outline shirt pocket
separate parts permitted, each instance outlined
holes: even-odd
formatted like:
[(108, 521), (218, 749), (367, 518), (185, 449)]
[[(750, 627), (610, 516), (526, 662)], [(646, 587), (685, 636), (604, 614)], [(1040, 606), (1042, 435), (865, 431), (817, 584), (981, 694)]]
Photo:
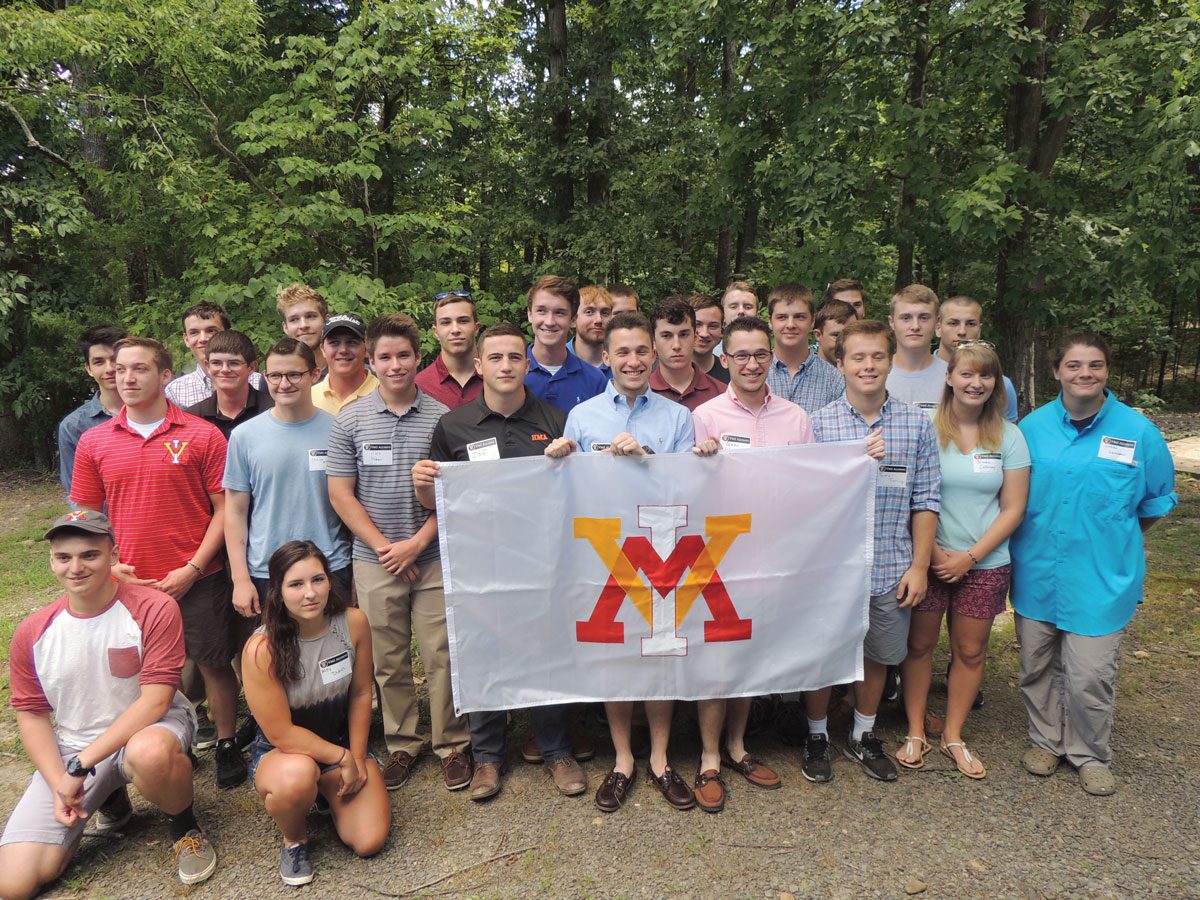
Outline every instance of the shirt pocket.
[(1140, 471), (1137, 467), (1109, 460), (1097, 460), (1086, 469), (1084, 489), (1087, 511), (1099, 521), (1107, 523), (1116, 523), (1129, 520), (1134, 514), (1139, 499)]
[(109, 671), (114, 678), (125, 679), (137, 676), (141, 670), (141, 657), (137, 645), (127, 647), (111, 648), (107, 649)]

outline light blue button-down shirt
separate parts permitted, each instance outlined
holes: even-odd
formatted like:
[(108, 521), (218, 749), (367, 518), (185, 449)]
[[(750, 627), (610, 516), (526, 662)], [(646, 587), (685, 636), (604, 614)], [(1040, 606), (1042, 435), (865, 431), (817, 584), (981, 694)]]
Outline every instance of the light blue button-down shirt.
[(590, 452), (595, 443), (608, 444), (617, 435), (627, 431), (642, 445), (649, 448), (656, 454), (688, 451), (695, 445), (692, 415), (686, 407), (658, 395), (648, 389), (636, 398), (631, 410), (626, 397), (618, 392), (613, 382), (609, 382), (604, 392), (578, 405), (568, 413), (564, 435), (576, 441), (580, 451)]
[(75, 454), (80, 438), (85, 431), (110, 419), (112, 415), (99, 403), (99, 396), (97, 392), (87, 401), (67, 415), (58, 426), (57, 437), (60, 465), (60, 481), (68, 497), (70, 493)]
[(1080, 432), (1074, 427), (1060, 397), (1023, 418), (1019, 426), (1029, 446), (1032, 463), (1030, 492), (1024, 521), (1009, 541), (1013, 565), (1012, 604), (1018, 614), (1076, 634), (1100, 636), (1116, 632), (1128, 624), (1143, 596), (1145, 561), (1140, 520), (1165, 516), (1177, 505), (1173, 463), (1161, 434), (1151, 422), (1110, 395), (1092, 423)]

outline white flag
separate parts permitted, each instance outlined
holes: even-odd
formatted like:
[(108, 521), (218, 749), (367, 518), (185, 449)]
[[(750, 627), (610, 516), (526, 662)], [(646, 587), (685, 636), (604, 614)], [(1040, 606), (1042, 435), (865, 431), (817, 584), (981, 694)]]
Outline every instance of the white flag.
[(815, 689), (862, 678), (862, 645), (867, 627), (872, 554), (875, 465), (857, 442), (740, 450), (703, 458), (690, 453), (629, 458), (591, 452), (553, 461), (544, 457), (441, 464), (437, 505), (455, 705), (459, 713), (581, 701), (734, 697)]

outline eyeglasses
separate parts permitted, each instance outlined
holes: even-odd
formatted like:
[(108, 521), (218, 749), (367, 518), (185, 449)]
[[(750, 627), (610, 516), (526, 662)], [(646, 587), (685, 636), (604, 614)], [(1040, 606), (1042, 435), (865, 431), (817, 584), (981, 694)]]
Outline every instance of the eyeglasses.
[(434, 296), (435, 301), (440, 301), (449, 297), (453, 297), (468, 300), (472, 300), (472, 295), (469, 291), (457, 290), (452, 290), (439, 293)]
[(740, 367), (747, 365), (751, 359), (760, 364), (766, 364), (772, 357), (771, 351), (761, 350), (753, 353), (742, 351), (733, 354), (729, 354), (729, 358)]
[(226, 369), (232, 372), (237, 372), (246, 367), (247, 363), (241, 360), (222, 360), (218, 359), (214, 360), (211, 359), (206, 362), (210, 370), (217, 370)]
[(296, 372), (275, 372), (265, 373), (264, 377), (272, 386), (277, 386), (286, 380), (290, 384), (296, 384), (304, 377), (311, 373), (295, 371)]
[(981, 347), (990, 350), (995, 351), (996, 347), (994, 344), (988, 341), (977, 339), (965, 340), (958, 342), (954, 349), (960, 349), (974, 347)]

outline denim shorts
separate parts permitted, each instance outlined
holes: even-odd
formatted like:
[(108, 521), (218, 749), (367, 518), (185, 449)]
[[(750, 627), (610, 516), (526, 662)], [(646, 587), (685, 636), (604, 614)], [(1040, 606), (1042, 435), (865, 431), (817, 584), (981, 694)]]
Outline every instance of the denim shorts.
[[(248, 769), (249, 781), (253, 785), (255, 774), (258, 766), (265, 755), (276, 748), (259, 732), (248, 747), (249, 756)], [(333, 764), (318, 764), (322, 775), (330, 771), (340, 768), (340, 763)], [(379, 762), (373, 753), (368, 752), (367, 758)]]

